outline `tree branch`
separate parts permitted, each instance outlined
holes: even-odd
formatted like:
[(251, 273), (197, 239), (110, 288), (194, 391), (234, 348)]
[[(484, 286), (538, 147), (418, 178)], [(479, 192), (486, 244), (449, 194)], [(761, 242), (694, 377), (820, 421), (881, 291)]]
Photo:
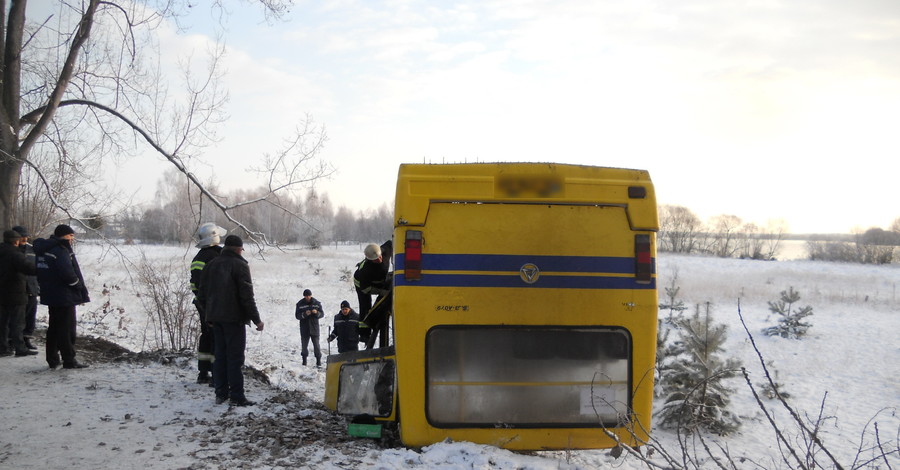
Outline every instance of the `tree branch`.
[(21, 144), (19, 151), (20, 155), (27, 156), (30, 150), (47, 128), (62, 100), (72, 76), (80, 49), (89, 38), (99, 0), (90, 0), (86, 9), (81, 19), (64, 64), (54, 88), (50, 95), (46, 105), (44, 106), (45, 110), (41, 115), (34, 127), (30, 129)]

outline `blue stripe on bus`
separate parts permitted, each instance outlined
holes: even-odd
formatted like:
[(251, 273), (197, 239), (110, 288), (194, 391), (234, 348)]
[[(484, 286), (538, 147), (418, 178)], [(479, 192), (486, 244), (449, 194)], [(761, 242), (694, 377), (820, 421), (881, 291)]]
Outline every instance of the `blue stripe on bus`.
[[(543, 272), (607, 273), (618, 274), (635, 274), (635, 259), (631, 257), (554, 256), (540, 255), (506, 255), (484, 254), (422, 254), (422, 269), (430, 271), (513, 271), (518, 272), (521, 267), (527, 263), (535, 264)], [(395, 269), (404, 270), (404, 256), (400, 252), (395, 258)], [(655, 273), (655, 264), (652, 269)]]
[[(516, 287), (598, 289), (656, 289), (656, 281), (652, 278), (650, 283), (639, 283), (634, 279), (635, 259), (630, 257), (549, 256), (540, 255), (423, 254), (422, 265), (424, 272), (421, 280), (407, 281), (402, 273), (405, 265), (403, 257), (400, 253), (395, 259), (395, 268), (398, 272), (394, 280), (396, 286), (459, 287)], [(520, 268), (527, 263), (535, 264), (541, 272), (539, 279), (533, 284), (526, 284), (519, 275)], [(483, 274), (503, 272), (516, 274)], [(449, 271), (463, 271), (463, 273), (446, 273)], [(612, 276), (608, 274), (622, 274), (626, 276)], [(655, 273), (655, 260), (651, 271)]]
[(404, 275), (398, 273), (394, 278), (394, 286), (451, 287), (485, 287), (489, 288), (504, 287), (508, 288), (601, 289), (656, 289), (656, 279), (651, 279), (651, 283), (643, 284), (637, 283), (633, 277), (572, 276), (541, 275), (535, 283), (527, 284), (517, 275), (450, 274), (443, 274), (425, 273), (419, 281), (407, 281)]

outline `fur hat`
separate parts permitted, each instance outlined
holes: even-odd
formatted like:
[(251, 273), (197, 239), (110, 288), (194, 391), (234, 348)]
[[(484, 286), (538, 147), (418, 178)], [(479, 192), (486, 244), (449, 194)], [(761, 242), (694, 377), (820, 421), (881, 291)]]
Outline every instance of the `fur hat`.
[(25, 227), (21, 226), (16, 226), (12, 228), (12, 230), (18, 233), (23, 237), (29, 237), (30, 235)]

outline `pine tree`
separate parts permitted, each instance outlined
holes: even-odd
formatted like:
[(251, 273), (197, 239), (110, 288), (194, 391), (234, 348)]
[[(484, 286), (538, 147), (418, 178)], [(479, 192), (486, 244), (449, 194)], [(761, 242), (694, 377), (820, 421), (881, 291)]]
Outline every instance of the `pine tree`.
[(768, 302), (770, 311), (780, 316), (778, 319), (778, 324), (764, 329), (763, 333), (769, 336), (780, 336), (784, 338), (797, 339), (805, 335), (811, 324), (805, 322), (802, 320), (812, 314), (812, 307), (808, 305), (795, 311), (793, 306), (801, 299), (800, 294), (790, 286), (788, 291), (782, 291), (780, 301)]
[(722, 435), (735, 431), (739, 426), (738, 418), (728, 410), (732, 389), (726, 386), (725, 380), (734, 376), (741, 363), (733, 359), (724, 360), (720, 357), (727, 334), (727, 327), (722, 324), (714, 324), (710, 316), (710, 304), (707, 302), (703, 316), (698, 305), (693, 316), (680, 321), (679, 340), (676, 344), (679, 356), (667, 366), (666, 373), (661, 376), (660, 383), (665, 402), (658, 414), (662, 427), (679, 428), (691, 432), (701, 428), (714, 433)]
[(676, 345), (671, 345), (669, 339), (672, 333), (683, 319), (682, 314), (687, 308), (682, 300), (678, 298), (680, 287), (676, 286), (678, 274), (676, 270), (669, 287), (665, 287), (666, 299), (659, 306), (659, 310), (668, 310), (668, 317), (658, 319), (658, 326), (656, 356), (656, 366), (657, 380), (655, 388), (656, 397), (661, 396), (662, 390), (660, 386), (660, 378), (667, 373), (671, 360), (667, 360), (678, 355), (679, 351)]

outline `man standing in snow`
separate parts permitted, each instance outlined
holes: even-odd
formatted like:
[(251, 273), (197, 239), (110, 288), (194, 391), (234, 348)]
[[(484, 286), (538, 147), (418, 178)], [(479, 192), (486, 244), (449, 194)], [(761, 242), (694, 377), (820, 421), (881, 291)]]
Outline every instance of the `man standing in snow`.
[(49, 317), (46, 346), (46, 359), (51, 370), (60, 366), (60, 355), (63, 369), (80, 369), (88, 366), (77, 361), (74, 347), (76, 339), (76, 307), (90, 301), (89, 295), (73, 249), (75, 237), (74, 231), (69, 225), (61, 224), (55, 228), (53, 236), (47, 239), (37, 239), (34, 243), (36, 262), (37, 279), (40, 286), (40, 303), (48, 306)]
[(27, 302), (26, 275), (35, 275), (35, 267), (33, 263), (29, 263), (19, 248), (21, 237), (17, 231), (8, 230), (3, 233), (3, 242), (0, 246), (0, 357), (14, 354), (18, 357), (32, 355), (37, 355), (36, 351), (27, 348), (23, 339), (23, 332), (25, 320), (25, 307)]
[(344, 300), (341, 304), (340, 312), (334, 317), (334, 329), (332, 333), (328, 338), (329, 343), (337, 338), (338, 344), (338, 352), (341, 353), (358, 350), (359, 334), (359, 330), (358, 326), (359, 320), (359, 316), (351, 307), (348, 301)]
[(264, 324), (260, 317), (255, 300), (251, 276), (248, 263), (240, 254), (244, 251), (242, 239), (235, 235), (230, 235), (225, 238), (224, 247), (219, 255), (207, 264), (202, 273), (198, 294), (198, 299), (204, 307), (207, 321), (212, 324), (214, 336), (215, 359), (213, 365), (213, 377), (217, 405), (229, 400), (233, 406), (250, 406), (256, 404), (247, 399), (244, 392), (242, 369), (245, 360), (246, 334), (245, 326), (252, 322), (258, 331), (263, 331)]
[(200, 332), (197, 355), (198, 367), (198, 374), (197, 383), (206, 383), (212, 385), (211, 374), (213, 370), (214, 350), (214, 335), (211, 327), (206, 319), (203, 305), (198, 301), (197, 296), (201, 280), (202, 273), (207, 264), (221, 252), (221, 237), (225, 236), (226, 230), (213, 223), (208, 222), (203, 224), (198, 228), (197, 235), (198, 242), (195, 246), (200, 249), (193, 259), (190, 268), (190, 287), (194, 295), (193, 302), (198, 312), (200, 321)]
[(321, 352), (319, 343), (320, 329), (318, 320), (324, 316), (323, 309), (321, 303), (313, 297), (310, 289), (305, 289), (303, 293), (303, 298), (297, 302), (295, 312), (295, 317), (299, 322), (301, 337), (301, 348), (302, 364), (307, 366), (308, 348), (310, 340), (312, 340), (314, 353), (317, 368), (321, 366)]
[[(33, 350), (39, 349), (31, 343), (36, 326), (36, 316), (38, 300), (38, 296), (40, 293), (39, 285), (35, 275), (26, 275), (26, 285), (27, 301), (25, 309), (25, 322), (23, 332), (23, 337), (26, 348)], [(22, 238), (19, 247), (26, 257), (30, 264), (34, 264), (35, 258), (33, 247), (28, 241), (30, 235), (27, 229), (22, 226), (15, 226), (12, 230), (18, 232)]]

